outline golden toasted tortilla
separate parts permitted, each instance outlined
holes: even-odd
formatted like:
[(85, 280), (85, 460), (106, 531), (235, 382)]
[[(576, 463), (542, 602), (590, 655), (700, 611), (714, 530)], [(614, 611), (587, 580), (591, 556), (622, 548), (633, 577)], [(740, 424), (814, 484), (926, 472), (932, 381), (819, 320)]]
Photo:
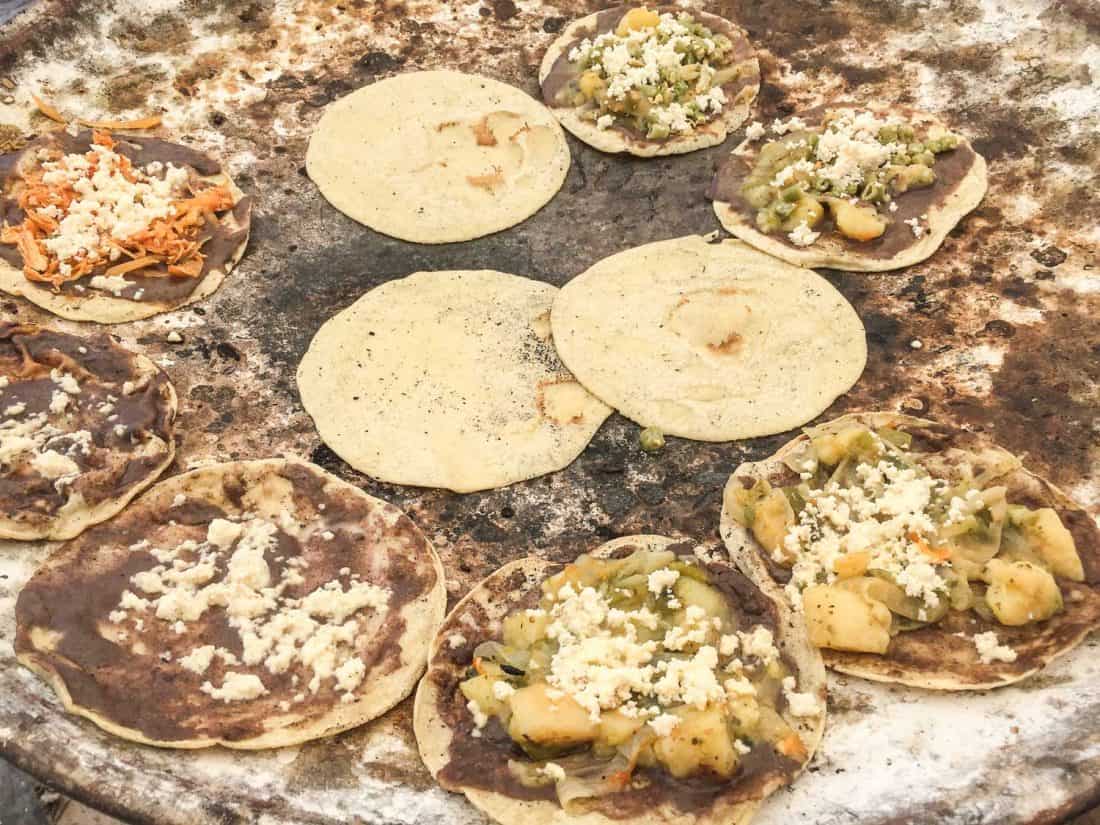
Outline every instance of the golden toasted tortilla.
[[(187, 169), (196, 186), (222, 186), (232, 194), (232, 206), (220, 211), (201, 233), (203, 261), (197, 278), (172, 276), (164, 264), (152, 265), (99, 281), (110, 267), (127, 261), (125, 256), (97, 265), (91, 272), (56, 289), (47, 283), (31, 281), (23, 274), (24, 257), (16, 245), (0, 244), (0, 291), (24, 298), (54, 314), (70, 320), (114, 324), (142, 319), (200, 301), (215, 292), (244, 254), (250, 231), (251, 201), (231, 180), (221, 163), (201, 152), (183, 145), (149, 137), (117, 135), (114, 151), (131, 161), (134, 168), (158, 178), (168, 163)], [(93, 140), (93, 132), (85, 131), (73, 136), (64, 131), (54, 131), (39, 137), (17, 152), (0, 155), (0, 182), (4, 219), (9, 226), (21, 222), (24, 215), (17, 198), (24, 184), (23, 176), (40, 167), (39, 152), (43, 150), (82, 154), (88, 152)]]
[[(944, 477), (968, 455), (975, 467), (1010, 468), (992, 479), (998, 485), (1006, 485), (1008, 502), (1033, 508), (1052, 507), (1073, 536), (1084, 570), (1084, 581), (1056, 578), (1064, 597), (1064, 610), (1045, 621), (1011, 628), (972, 612), (950, 611), (938, 622), (894, 636), (885, 655), (822, 649), (826, 664), (837, 671), (873, 680), (939, 690), (982, 690), (1014, 683), (1031, 675), (1076, 646), (1100, 624), (1100, 532), (1093, 518), (1056, 486), (1022, 467), (1014, 456), (973, 433), (958, 428), (895, 413), (878, 412), (843, 415), (814, 432), (835, 432), (853, 424), (899, 429), (913, 436), (912, 454), (929, 453), (939, 476)], [(789, 580), (790, 570), (771, 560), (750, 532), (731, 516), (731, 496), (738, 485), (748, 486), (760, 478), (776, 484), (796, 484), (799, 476), (786, 466), (783, 460), (805, 447), (810, 437), (803, 433), (765, 460), (740, 465), (727, 483), (720, 530), (734, 563), (753, 581), (773, 585)], [(1014, 661), (983, 661), (973, 637), (991, 632), (1017, 655)]]
[(79, 336), (26, 324), (0, 323), (0, 538), (27, 540), (72, 538), (91, 525), (112, 517), (165, 470), (175, 455), (174, 430), (178, 398), (167, 376), (147, 358), (132, 352), (104, 333)]
[[(819, 703), (820, 713), (814, 717), (794, 716), (785, 708), (782, 718), (798, 733), (808, 752), (801, 762), (781, 757), (770, 748), (755, 747), (741, 765), (752, 765), (748, 779), (735, 779), (717, 793), (698, 795), (666, 774), (661, 786), (634, 787), (593, 800), (582, 813), (567, 813), (561, 808), (552, 788), (526, 788), (509, 775), (507, 759), (524, 758), (522, 752), (477, 731), (458, 685), (468, 674), (474, 649), (483, 641), (500, 637), (502, 621), (509, 613), (538, 604), (541, 583), (562, 567), (533, 556), (510, 563), (488, 577), (459, 602), (445, 620), (431, 648), (428, 672), (418, 688), (414, 708), (414, 727), (421, 756), (429, 770), (446, 789), (462, 792), (475, 806), (503, 825), (543, 825), (567, 823), (598, 825), (624, 821), (646, 825), (747, 824), (767, 796), (796, 777), (819, 745), (824, 729), (825, 674), (821, 659), (806, 637), (803, 626), (791, 612), (772, 582), (757, 590), (725, 562), (710, 556), (700, 559), (712, 573), (718, 572), (736, 593), (743, 608), (773, 624), (778, 650), (802, 689)], [(619, 558), (638, 550), (677, 550), (691, 552), (692, 543), (651, 534), (618, 538), (593, 551), (593, 557)]]
[[(745, 31), (728, 20), (710, 13), (687, 10), (695, 20), (715, 33), (727, 36), (733, 45), (732, 58), (739, 70), (737, 75), (721, 86), (726, 98), (718, 113), (689, 132), (675, 133), (665, 139), (652, 139), (619, 127), (602, 128), (580, 114), (581, 109), (559, 99), (559, 94), (578, 73), (569, 60), (570, 52), (584, 40), (615, 29), (634, 6), (620, 6), (586, 16), (570, 23), (548, 49), (540, 65), (539, 78), (544, 100), (567, 130), (592, 147), (607, 153), (627, 153), (641, 157), (665, 156), (685, 153), (720, 144), (747, 119), (759, 90), (760, 72), (754, 49)], [(656, 11), (676, 13), (682, 11), (671, 7), (658, 7)]]
[[(729, 232), (760, 250), (790, 263), (806, 267), (826, 267), (854, 271), (875, 272), (902, 269), (926, 259), (940, 247), (949, 232), (980, 203), (987, 189), (987, 164), (965, 138), (961, 138), (956, 149), (937, 155), (933, 169), (938, 178), (929, 188), (911, 189), (895, 198), (896, 211), (880, 211), (889, 222), (884, 234), (872, 240), (858, 241), (840, 235), (826, 209), (826, 218), (817, 228), (821, 236), (809, 246), (798, 246), (785, 231), (763, 232), (756, 225), (756, 209), (745, 201), (741, 189), (757, 162), (761, 146), (779, 136), (770, 131), (767, 137), (744, 143), (723, 162), (709, 191), (718, 220)], [(898, 115), (922, 130), (938, 128), (947, 131), (946, 126), (935, 116), (906, 107), (871, 103), (857, 107), (852, 104), (838, 104), (811, 109), (800, 117), (810, 128), (819, 125), (822, 117), (828, 110), (843, 109), (867, 111), (879, 117)]]
[(275, 459), (214, 465), (176, 476), (156, 486), (122, 515), (61, 548), (31, 578), (16, 601), (17, 659), (50, 683), (67, 710), (124, 739), (161, 747), (258, 749), (294, 745), (352, 728), (379, 716), (409, 694), (424, 668), (429, 644), (446, 608), (443, 569), (428, 540), (402, 512), (306, 462)]

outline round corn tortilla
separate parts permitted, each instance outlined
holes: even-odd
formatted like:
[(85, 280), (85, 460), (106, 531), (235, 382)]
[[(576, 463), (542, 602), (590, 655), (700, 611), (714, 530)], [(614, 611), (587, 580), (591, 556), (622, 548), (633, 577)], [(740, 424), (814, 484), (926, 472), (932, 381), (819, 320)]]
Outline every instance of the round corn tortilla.
[(866, 363), (865, 329), (851, 306), (828, 282), (813, 272), (786, 264), (735, 240), (711, 244), (693, 236), (643, 245), (604, 259), (566, 285), (555, 300), (551, 319), (555, 344), (564, 363), (592, 393), (643, 427), (655, 427), (668, 434), (706, 441), (725, 441), (783, 432), (813, 419), (857, 381)]
[[(140, 320), (201, 301), (215, 292), (243, 256), (247, 246), (251, 220), (251, 201), (223, 170), (213, 174), (198, 174), (200, 179), (214, 185), (223, 185), (233, 194), (234, 206), (219, 217), (219, 229), (236, 240), (223, 264), (208, 267), (193, 290), (183, 296), (169, 300), (136, 300), (89, 288), (82, 294), (52, 291), (49, 286), (28, 281), (20, 267), (0, 259), (0, 291), (24, 298), (59, 317), (75, 321), (117, 324)], [(129, 147), (136, 165), (140, 165), (142, 152), (148, 149), (193, 152), (191, 148), (152, 138), (116, 135), (115, 139), (121, 144)], [(21, 160), (2, 164), (5, 172), (16, 162), (32, 162), (32, 152), (49, 141), (60, 139), (61, 133), (54, 132), (30, 143), (19, 153)], [(137, 273), (130, 273), (126, 280), (133, 280)]]
[[(0, 323), (0, 539), (32, 540), (66, 540), (117, 514), (169, 466), (175, 456), (174, 424), (178, 405), (176, 393), (166, 374), (145, 357), (127, 349), (103, 332), (83, 337), (26, 324)], [(52, 452), (74, 461), (78, 472), (57, 477), (34, 463)]]
[(550, 285), (494, 271), (419, 272), (376, 288), (321, 326), (297, 371), (301, 398), (325, 443), (356, 469), (387, 482), (468, 492), (499, 487), (561, 469), (577, 458), (611, 410), (583, 389), (560, 363), (551, 342), (548, 315), (556, 289)]
[[(68, 711), (85, 717), (115, 736), (149, 745), (185, 749), (219, 746), (247, 750), (295, 745), (355, 727), (377, 717), (409, 695), (423, 670), (429, 643), (444, 614), (446, 599), (443, 569), (430, 543), (403, 512), (308, 463), (294, 460), (275, 459), (213, 465), (179, 475), (157, 485), (120, 516), (62, 547), (32, 577), (17, 599), (15, 650), (19, 661), (48, 681)], [(243, 582), (257, 588), (256, 577), (269, 572), (271, 587), (278, 587), (288, 570), (299, 571), (301, 580), (288, 584), (286, 599), (302, 599), (302, 609), (318, 619), (322, 630), (309, 634), (283, 666), (274, 662), (278, 650), (256, 664), (247, 664), (245, 637), (229, 624), (229, 610), (244, 611), (249, 603), (231, 595), (226, 605), (214, 600), (199, 617), (180, 623), (159, 616), (166, 605), (136, 577), (173, 566), (160, 554), (188, 541), (201, 543), (193, 555), (210, 550), (216, 519), (243, 520), (246, 513), (278, 527), (271, 544), (253, 544), (253, 558), (246, 558), (247, 531), (222, 543), (210, 578), (200, 577), (198, 564), (182, 568), (201, 586)], [(362, 665), (362, 681), (347, 689), (327, 676), (313, 689), (306, 649), (322, 663), (330, 650), (345, 651)], [(234, 700), (209, 692), (230, 686), (230, 672), (260, 679), (267, 692)], [(385, 606), (340, 603), (359, 581), (389, 590)], [(350, 622), (353, 634), (339, 647), (322, 642), (323, 629)], [(116, 614), (124, 590), (150, 601), (146, 608), (130, 606)], [(279, 605), (275, 613), (260, 614), (294, 627), (294, 612)], [(192, 661), (209, 645), (205, 663)], [(311, 593), (320, 593), (320, 607), (312, 603)], [(184, 611), (197, 598), (183, 599)]]
[[(760, 85), (760, 70), (755, 51), (744, 30), (725, 19), (711, 13), (688, 10), (698, 22), (708, 26), (713, 31), (726, 34), (733, 42), (743, 68), (742, 75), (724, 87), (728, 100), (719, 116), (690, 132), (659, 141), (636, 136), (619, 129), (600, 129), (593, 123), (580, 117), (577, 109), (551, 105), (551, 110), (566, 129), (576, 137), (594, 148), (607, 153), (627, 153), (640, 157), (652, 157), (682, 154), (721, 144), (748, 119)], [(579, 41), (608, 26), (613, 29), (631, 7), (622, 6), (585, 16), (570, 23), (549, 47), (540, 65), (539, 74), (540, 85), (545, 84), (555, 66)], [(658, 12), (675, 10), (661, 7)]]
[(368, 85), (329, 105), (311, 137), (307, 153), (307, 172), (327, 200), (341, 212), (377, 231), (407, 241), (429, 244), (465, 241), (506, 229), (527, 219), (553, 198), (564, 182), (570, 163), (569, 149), (560, 126), (545, 107), (518, 89), (485, 77), (450, 71), (427, 71), (399, 75)]
[[(436, 779), (450, 761), (450, 750), (455, 737), (469, 735), (444, 719), (443, 710), (449, 694), (466, 674), (472, 652), (479, 642), (498, 636), (505, 616), (537, 599), (542, 581), (562, 567), (537, 557), (529, 557), (504, 565), (469, 592), (447, 616), (431, 647), (428, 670), (417, 691), (414, 707), (414, 729), (422, 760)], [(477, 808), (502, 825), (549, 825), (566, 821), (580, 825), (608, 825), (617, 821), (644, 825), (747, 825), (766, 797), (795, 778), (770, 773), (751, 799), (718, 796), (710, 807), (686, 813), (668, 802), (651, 804), (645, 811), (623, 816), (593, 810), (578, 814), (566, 814), (557, 803), (544, 800), (524, 800), (499, 792), (469, 786), (447, 787), (464, 794)], [(803, 625), (789, 609), (775, 585), (767, 582), (759, 589), (776, 608), (776, 645), (794, 667), (801, 689), (815, 695), (824, 709), (826, 693), (825, 670), (819, 654), (809, 643)], [(593, 556), (610, 557), (638, 550), (662, 550), (685, 541), (654, 535), (618, 537), (593, 551)], [(813, 719), (783, 713), (784, 718), (800, 736), (808, 751), (806, 766), (819, 745), (825, 728), (825, 712)], [(451, 641), (459, 636), (464, 641), (456, 647)], [(615, 796), (605, 798), (613, 805)]]
[[(881, 238), (868, 242), (859, 242), (844, 237), (833, 231), (825, 231), (811, 246), (797, 246), (783, 233), (762, 233), (755, 225), (756, 211), (738, 198), (736, 203), (715, 198), (713, 208), (722, 226), (733, 235), (777, 258), (802, 267), (822, 267), (861, 272), (898, 270), (925, 260), (938, 250), (949, 232), (982, 201), (988, 187), (986, 161), (970, 147), (970, 142), (962, 138), (958, 148), (937, 158), (936, 170), (951, 169), (951, 179), (940, 179), (931, 187), (902, 194), (895, 199), (900, 211), (892, 214), (893, 222)], [(732, 176), (731, 180), (739, 181), (752, 169), (760, 143), (742, 152), (738, 150), (728, 158), (718, 174)], [(899, 114), (921, 126), (946, 126), (934, 116), (905, 107), (893, 107), (872, 104), (860, 107), (879, 115)], [(923, 234), (918, 239), (904, 220), (927, 215)], [(826, 110), (822, 107), (806, 113), (803, 117), (810, 123)]]
[[(1082, 642), (1088, 634), (1100, 626), (1100, 530), (1091, 516), (1056, 486), (1022, 467), (1010, 453), (965, 430), (896, 413), (874, 412), (844, 415), (820, 427), (830, 430), (858, 424), (874, 428), (889, 426), (902, 429), (914, 437), (912, 450), (938, 453), (936, 466), (947, 471), (961, 458), (960, 449), (973, 453), (989, 464), (1005, 462), (1017, 468), (995, 479), (1008, 487), (1008, 501), (1034, 507), (1053, 507), (1073, 535), (1085, 572), (1085, 582), (1057, 580), (1065, 598), (1065, 610), (1045, 622), (1013, 628), (983, 619), (975, 613), (951, 611), (940, 622), (895, 636), (886, 655), (822, 649), (825, 664), (835, 670), (862, 678), (936, 690), (983, 690), (1007, 685), (1027, 678)], [(770, 560), (748, 530), (734, 520), (724, 505), (720, 530), (734, 563), (752, 581), (775, 584), (784, 569)], [(778, 483), (794, 483), (798, 477), (783, 464), (783, 459), (804, 445), (810, 437), (802, 433), (766, 460), (741, 464), (725, 486), (727, 499), (738, 484), (764, 479)], [(995, 631), (1000, 642), (1013, 648), (1018, 655), (1014, 662), (981, 662), (972, 636), (988, 631)]]

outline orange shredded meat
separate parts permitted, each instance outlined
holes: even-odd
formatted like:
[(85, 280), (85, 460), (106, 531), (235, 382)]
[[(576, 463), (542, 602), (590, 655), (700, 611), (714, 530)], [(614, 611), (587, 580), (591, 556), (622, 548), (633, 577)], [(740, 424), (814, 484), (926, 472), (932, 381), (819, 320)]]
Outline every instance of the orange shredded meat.
[[(18, 226), (4, 225), (0, 231), (0, 243), (15, 245), (23, 257), (25, 278), (33, 282), (48, 283), (56, 290), (63, 284), (85, 277), (107, 261), (115, 261), (124, 256), (130, 260), (107, 266), (106, 275), (117, 275), (140, 271), (144, 276), (194, 278), (201, 276), (205, 257), (201, 250), (203, 230), (218, 223), (217, 214), (234, 206), (234, 195), (224, 186), (218, 185), (191, 191), (190, 197), (182, 197), (172, 203), (172, 215), (152, 221), (149, 226), (125, 239), (105, 238), (97, 259), (91, 260), (85, 255), (67, 260), (68, 272), (61, 272), (61, 262), (41, 243), (58, 231), (60, 220), (53, 215), (65, 215), (79, 195), (69, 183), (47, 184), (43, 182), (43, 170), (39, 168), (23, 174), (16, 201), (26, 217)], [(133, 184), (141, 179), (127, 157), (119, 155), (118, 173)], [(91, 142), (113, 150), (116, 144), (108, 131), (96, 129)], [(95, 174), (101, 155), (91, 150), (84, 156), (90, 165), (88, 176)], [(43, 112), (49, 116), (48, 106), (35, 98)]]

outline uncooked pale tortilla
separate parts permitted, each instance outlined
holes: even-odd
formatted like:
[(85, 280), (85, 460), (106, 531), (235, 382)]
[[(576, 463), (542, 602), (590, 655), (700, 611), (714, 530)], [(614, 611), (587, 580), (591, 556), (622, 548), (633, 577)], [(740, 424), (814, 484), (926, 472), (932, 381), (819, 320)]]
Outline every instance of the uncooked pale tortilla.
[[(545, 100), (564, 127), (583, 142), (605, 153), (628, 153), (642, 158), (682, 154), (720, 144), (747, 119), (759, 91), (760, 71), (754, 49), (745, 31), (724, 18), (709, 13), (685, 9), (695, 20), (715, 33), (727, 36), (732, 41), (734, 61), (742, 70), (737, 77), (723, 86), (727, 101), (717, 116), (689, 131), (661, 140), (652, 140), (619, 128), (599, 129), (596, 124), (580, 116), (578, 108), (561, 105), (555, 99), (557, 92), (577, 71), (570, 66), (568, 55), (584, 39), (615, 30), (631, 6), (621, 6), (585, 16), (570, 23), (548, 48), (540, 65), (539, 78)], [(658, 7), (659, 12), (679, 11), (673, 8)]]
[[(201, 249), (205, 259), (199, 277), (168, 277), (163, 264), (118, 275), (122, 282), (110, 289), (92, 285), (96, 276), (105, 273), (107, 262), (81, 279), (66, 283), (56, 292), (49, 284), (29, 281), (24, 274), (22, 256), (13, 245), (0, 245), (0, 290), (24, 298), (54, 314), (67, 319), (112, 324), (135, 321), (200, 301), (215, 292), (245, 253), (250, 230), (251, 200), (237, 187), (217, 160), (190, 147), (153, 138), (115, 135), (117, 153), (131, 160), (135, 168), (145, 171), (149, 164), (171, 164), (189, 169), (194, 178), (207, 186), (224, 186), (233, 194), (234, 206), (217, 215), (217, 223), (207, 227)], [(24, 215), (12, 196), (20, 183), (20, 174), (37, 164), (36, 152), (42, 148), (58, 149), (67, 154), (87, 152), (93, 133), (85, 131), (74, 137), (63, 131), (54, 131), (35, 140), (18, 152), (0, 156), (0, 173), (3, 177), (3, 210), (8, 223), (19, 223)]]
[(399, 75), (364, 87), (330, 105), (316, 127), (307, 152), (307, 173), (332, 205), (352, 218), (386, 235), (423, 244), (463, 241), (500, 231), (525, 220), (553, 198), (565, 180), (571, 158), (561, 127), (545, 107), (515, 87), (487, 78), (450, 71), (431, 71)]
[(219, 744), (240, 750), (294, 745), (361, 725), (388, 710), (410, 692), (423, 670), (430, 640), (444, 615), (446, 597), (442, 567), (429, 542), (404, 513), (308, 463), (279, 459), (211, 465), (159, 483), (121, 516), (86, 533), (51, 557), (21, 591), (16, 607), (16, 653), (20, 661), (48, 681), (69, 711), (86, 717), (113, 734), (136, 742), (174, 748), (201, 748)]
[[(926, 454), (947, 473), (964, 458), (963, 450), (978, 457), (977, 466), (1000, 466), (1016, 468), (991, 478), (990, 484), (1006, 485), (1008, 502), (1035, 508), (1052, 507), (1073, 536), (1086, 578), (1081, 582), (1058, 578), (1066, 609), (1041, 623), (1012, 627), (985, 620), (972, 611), (950, 611), (938, 622), (894, 636), (885, 655), (826, 649), (821, 650), (827, 665), (837, 671), (877, 681), (938, 690), (984, 690), (1017, 682), (1030, 676), (1082, 642), (1100, 623), (1100, 530), (1090, 515), (1056, 486), (1020, 466), (1017, 458), (973, 433), (961, 429), (900, 414), (883, 412), (848, 414), (815, 428), (814, 432), (837, 431), (854, 424), (873, 428), (890, 427), (913, 435), (912, 453)], [(758, 583), (783, 583), (791, 571), (772, 561), (750, 532), (733, 518), (728, 504), (722, 508), (721, 532), (731, 556), (741, 571)], [(762, 461), (742, 464), (731, 476), (726, 487), (727, 502), (735, 486), (763, 479), (776, 484), (797, 484), (797, 476), (783, 461), (804, 447), (810, 438), (804, 432)], [(982, 661), (973, 637), (990, 632), (1016, 653), (1015, 661)]]
[[(982, 201), (988, 186), (986, 161), (962, 138), (957, 148), (939, 155), (933, 168), (937, 176), (936, 182), (928, 188), (911, 190), (895, 197), (896, 211), (883, 212), (891, 222), (883, 235), (875, 240), (862, 242), (846, 238), (834, 229), (829, 217), (819, 227), (822, 236), (809, 246), (798, 246), (783, 232), (765, 233), (756, 228), (755, 211), (741, 196), (741, 188), (756, 162), (760, 147), (775, 134), (732, 152), (719, 169), (710, 192), (719, 221), (731, 234), (782, 260), (805, 267), (827, 267), (854, 271), (875, 272), (902, 269), (926, 259), (939, 249), (949, 232)], [(828, 109), (862, 109), (881, 117), (895, 115), (902, 117), (918, 128), (947, 128), (937, 117), (907, 107), (875, 105), (857, 107), (847, 104), (819, 108), (803, 113), (805, 121), (815, 127)], [(907, 221), (917, 221), (922, 234), (916, 235)]]
[(564, 363), (592, 393), (643, 427), (655, 427), (667, 434), (707, 441), (740, 439), (782, 432), (813, 419), (857, 381), (867, 361), (864, 328), (850, 305), (828, 282), (814, 273), (781, 262), (736, 240), (711, 244), (693, 236), (644, 245), (604, 259), (566, 285), (555, 300), (552, 315), (553, 340)]
[[(766, 796), (793, 780), (812, 757), (824, 733), (825, 713), (805, 718), (783, 711), (784, 720), (798, 733), (809, 754), (800, 766), (764, 759), (754, 764), (754, 775), (742, 784), (736, 775), (725, 789), (707, 798), (696, 798), (686, 811), (669, 798), (678, 783), (670, 777), (668, 786), (624, 791), (599, 798), (592, 810), (568, 815), (555, 800), (550, 801), (508, 779), (507, 758), (526, 759), (518, 749), (510, 750), (491, 738), (473, 737), (468, 711), (457, 685), (468, 676), (473, 651), (481, 642), (500, 637), (503, 619), (512, 612), (538, 604), (541, 583), (561, 567), (538, 557), (529, 557), (510, 563), (489, 576), (457, 604), (445, 620), (430, 650), (429, 668), (417, 691), (414, 708), (414, 727), (421, 756), (429, 770), (447, 788), (464, 793), (473, 804), (502, 825), (548, 825), (567, 822), (582, 825), (608, 825), (619, 822), (647, 825), (747, 825)], [(728, 571), (738, 579), (739, 594), (749, 590), (775, 626), (775, 643), (796, 677), (800, 689), (818, 698), (823, 709), (827, 683), (821, 659), (806, 637), (804, 627), (791, 612), (776, 585), (765, 581), (758, 591), (732, 570)], [(617, 558), (638, 550), (691, 552), (693, 543), (650, 534), (617, 538), (592, 551), (593, 556)], [(706, 563), (711, 571), (731, 566), (711, 557)], [(453, 761), (458, 757), (466, 761), (458, 768), (464, 779), (456, 782)], [(467, 764), (477, 764), (479, 776), (474, 780)], [(737, 616), (744, 605), (732, 605)]]
[(550, 339), (549, 310), (557, 289), (541, 282), (493, 271), (421, 272), (380, 286), (326, 323), (315, 337), (297, 372), (302, 401), (326, 444), (355, 468), (383, 481), (467, 492), (498, 487), (561, 469), (576, 458), (611, 411), (582, 388), (559, 361)]
[(28, 540), (72, 538), (91, 525), (109, 519), (154, 481), (174, 459), (174, 432), (177, 396), (167, 376), (148, 359), (127, 349), (102, 332), (84, 337), (28, 325), (0, 323), (0, 538)]

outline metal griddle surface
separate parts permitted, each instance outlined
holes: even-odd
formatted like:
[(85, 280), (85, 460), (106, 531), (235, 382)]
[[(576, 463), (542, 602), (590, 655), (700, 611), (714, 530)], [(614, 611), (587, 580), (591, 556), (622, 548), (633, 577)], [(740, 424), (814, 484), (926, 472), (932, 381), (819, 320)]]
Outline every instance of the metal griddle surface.
[[(29, 93), (39, 91), (69, 114), (133, 116), (164, 108), (164, 133), (218, 153), (259, 204), (249, 254), (218, 294), (200, 307), (114, 329), (164, 365), (181, 396), (179, 471), (196, 461), (290, 454), (307, 457), (406, 509), (436, 542), (449, 574), (452, 603), (479, 577), (529, 551), (564, 560), (612, 536), (642, 531), (715, 538), (722, 484), (737, 463), (771, 453), (787, 436), (717, 446), (676, 440), (654, 458), (637, 449), (637, 427), (613, 416), (574, 465), (563, 472), (498, 491), (467, 496), (377, 484), (355, 473), (321, 445), (295, 394), (294, 367), (320, 324), (376, 284), (423, 269), (497, 268), (561, 285), (595, 261), (632, 245), (718, 228), (702, 193), (720, 159), (736, 143), (675, 159), (643, 161), (604, 156), (572, 140), (573, 166), (561, 194), (534, 218), (499, 235), (459, 245), (418, 247), (379, 236), (328, 207), (303, 172), (308, 133), (328, 101), (392, 72), (445, 67), (480, 72), (536, 93), (536, 61), (566, 21), (598, 7), (578, 0), (348, 0), (344, 3), (193, 0), (54, 0), (0, 28), (0, 74), (17, 84), (0, 117), (24, 132), (49, 125), (31, 111)], [(871, 357), (862, 382), (825, 415), (866, 408), (900, 409), (985, 431), (1100, 513), (1100, 278), (1097, 271), (1100, 149), (1100, 12), (1091, 0), (724, 0), (705, 7), (742, 23), (758, 45), (765, 78), (757, 113), (765, 121), (832, 98), (897, 100), (943, 113), (990, 161), (991, 193), (930, 261), (902, 272), (873, 276), (825, 273), (855, 306), (867, 325)], [(758, 822), (778, 823), (1053, 823), (1100, 800), (1100, 661), (1093, 641), (1017, 688), (980, 696), (942, 696), (834, 678), (826, 743), (802, 780), (767, 803)], [(49, 690), (10, 658), (15, 593), (50, 547), (0, 544), (0, 752), (27, 770), (90, 803), (138, 822), (178, 825), (229, 823), (472, 823), (484, 821), (462, 798), (437, 789), (416, 756), (408, 702), (361, 730), (298, 749), (247, 755), (218, 751), (181, 753), (130, 746), (62, 713)], [(2, 317), (51, 322), (25, 302), (0, 298)]]

